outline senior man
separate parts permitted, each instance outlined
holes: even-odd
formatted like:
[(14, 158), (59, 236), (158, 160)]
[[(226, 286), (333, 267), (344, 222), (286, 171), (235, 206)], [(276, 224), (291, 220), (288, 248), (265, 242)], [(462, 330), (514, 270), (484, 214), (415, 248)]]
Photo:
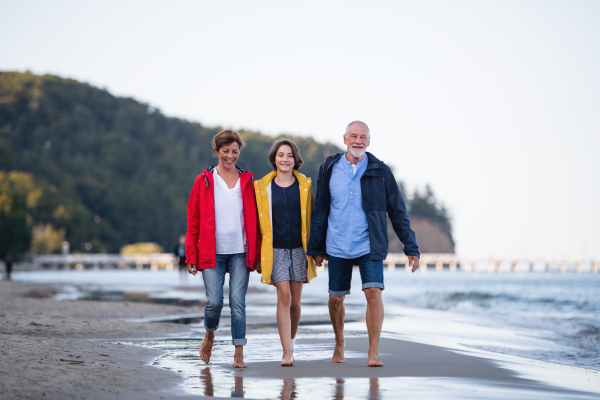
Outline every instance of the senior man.
[(404, 250), (414, 273), (419, 266), (419, 253), (414, 232), (412, 231), (404, 202), (395, 179), (389, 167), (366, 150), (370, 143), (370, 130), (363, 121), (353, 121), (347, 126), (343, 141), (347, 148), (347, 153), (330, 156), (319, 169), (316, 197), (311, 226), (311, 234), (307, 251), (319, 266), (327, 258), (329, 277), (329, 312), (335, 335), (335, 348), (331, 363), (344, 363), (344, 338), (345, 296), (350, 294), (352, 271), (354, 265), (358, 265), (362, 282), (362, 288), (367, 300), (366, 322), (369, 338), (368, 365), (372, 367), (383, 366), (378, 356), (378, 348), (384, 316), (382, 297), (383, 283), (383, 261), (388, 255), (388, 242), (386, 212), (389, 216), (395, 232), (404, 245)]

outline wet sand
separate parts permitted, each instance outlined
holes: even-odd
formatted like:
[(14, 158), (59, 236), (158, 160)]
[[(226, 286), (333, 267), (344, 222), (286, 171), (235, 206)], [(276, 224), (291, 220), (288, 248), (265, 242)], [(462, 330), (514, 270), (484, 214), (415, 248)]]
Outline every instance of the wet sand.
[(199, 314), (202, 308), (127, 302), (61, 301), (47, 299), (56, 290), (50, 285), (35, 285), (1, 281), (0, 289), (0, 397), (22, 399), (95, 399), (118, 398), (137, 399), (239, 397), (261, 399), (395, 399), (403, 397), (429, 398), (504, 398), (591, 399), (600, 397), (600, 376), (598, 372), (493, 354), (408, 341), (388, 332), (383, 335), (380, 346), (380, 358), (386, 365), (382, 368), (366, 367), (367, 336), (365, 331), (349, 329), (360, 324), (349, 324), (345, 364), (331, 364), (329, 360), (333, 349), (333, 335), (326, 315), (306, 316), (312, 325), (302, 325), (298, 335), (295, 366), (287, 369), (279, 366), (281, 351), (273, 317), (248, 318), (248, 345), (245, 350), (247, 369), (231, 368), (232, 349), (226, 316), (222, 320), (222, 326), (217, 333), (212, 362), (208, 367), (197, 356), (201, 335), (200, 327), (162, 322), (131, 322), (137, 320)]

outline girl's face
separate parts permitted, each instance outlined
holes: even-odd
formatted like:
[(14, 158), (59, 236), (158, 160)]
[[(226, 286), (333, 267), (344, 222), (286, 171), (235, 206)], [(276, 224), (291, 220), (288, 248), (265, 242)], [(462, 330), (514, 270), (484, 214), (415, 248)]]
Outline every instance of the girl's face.
[(288, 145), (281, 145), (278, 149), (276, 154), (275, 161), (276, 167), (278, 172), (291, 172), (295, 164), (295, 161), (291, 147)]
[(239, 157), (240, 151), (239, 144), (235, 141), (227, 145), (222, 146), (217, 153), (219, 160), (218, 166), (225, 169), (230, 169), (235, 168), (235, 166)]

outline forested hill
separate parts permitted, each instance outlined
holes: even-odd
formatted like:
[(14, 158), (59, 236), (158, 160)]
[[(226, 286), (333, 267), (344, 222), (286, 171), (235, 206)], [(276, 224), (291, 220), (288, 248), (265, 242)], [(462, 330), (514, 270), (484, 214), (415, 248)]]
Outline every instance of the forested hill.
[[(36, 225), (38, 234), (48, 236), (46, 242), (63, 237), (70, 242), (72, 251), (117, 251), (125, 244), (140, 242), (157, 242), (169, 252), (186, 228), (186, 203), (194, 180), (201, 170), (217, 162), (212, 155), (211, 138), (222, 129), (164, 116), (159, 110), (130, 98), (115, 97), (106, 91), (75, 81), (48, 75), (38, 76), (28, 73), (0, 72), (0, 179), (5, 196), (8, 190), (22, 195), (22, 209), (30, 226)], [(259, 133), (243, 131), (242, 135), (246, 143), (238, 164), (261, 177), (271, 170), (267, 160), (268, 150), (274, 138)], [(324, 157), (342, 150), (334, 145), (317, 143), (311, 138), (290, 137), (298, 144), (305, 162), (301, 170), (305, 175), (315, 177)], [(13, 202), (13, 218), (19, 209), (17, 196)], [(56, 245), (46, 244), (48, 251), (57, 251)]]

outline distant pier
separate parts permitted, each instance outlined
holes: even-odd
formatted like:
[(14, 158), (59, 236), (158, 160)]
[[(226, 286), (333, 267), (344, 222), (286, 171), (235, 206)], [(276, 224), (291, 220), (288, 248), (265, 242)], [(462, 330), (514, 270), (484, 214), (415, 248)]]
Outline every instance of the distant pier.
[[(562, 273), (570, 272), (583, 273), (597, 273), (600, 261), (596, 259), (587, 258), (496, 258), (492, 257), (476, 259), (464, 258), (455, 254), (445, 253), (436, 254), (432, 253), (426, 253), (421, 255), (419, 271), (423, 273), (446, 271), (454, 272), (459, 271), (470, 273), (524, 273), (531, 272)], [(83, 254), (61, 255), (35, 255), (31, 257), (31, 263), (38, 268), (61, 269), (75, 269), (79, 270), (90, 269), (121, 268), (149, 269), (154, 270), (164, 269), (171, 270), (176, 267), (176, 259), (172, 253), (157, 253), (155, 254), (133, 254), (129, 255), (111, 254)], [(390, 253), (384, 262), (389, 270), (403, 268), (409, 271), (408, 259), (403, 253)]]

